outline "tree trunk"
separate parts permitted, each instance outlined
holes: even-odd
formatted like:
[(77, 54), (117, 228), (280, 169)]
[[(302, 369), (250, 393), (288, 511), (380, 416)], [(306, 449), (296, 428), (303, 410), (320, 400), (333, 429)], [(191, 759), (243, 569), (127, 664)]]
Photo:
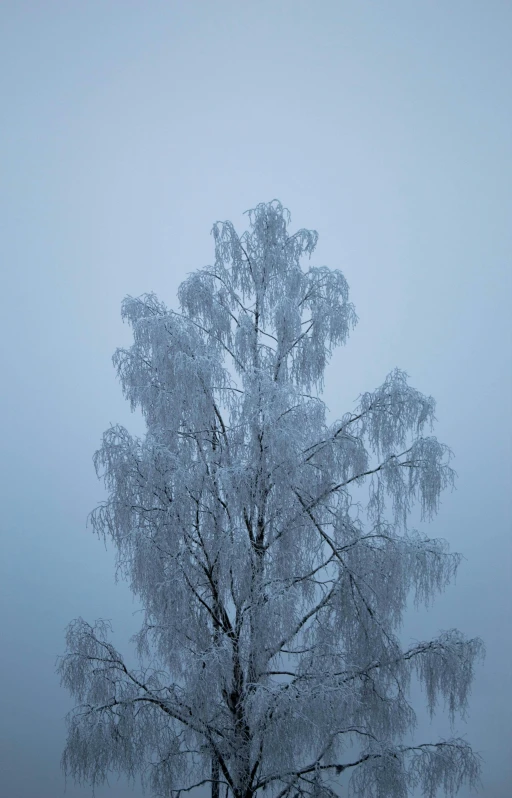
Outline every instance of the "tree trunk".
[(220, 798), (220, 794), (219, 773), (220, 775), (219, 762), (213, 754), (211, 764), (211, 777), (212, 781), (211, 786), (211, 798)]

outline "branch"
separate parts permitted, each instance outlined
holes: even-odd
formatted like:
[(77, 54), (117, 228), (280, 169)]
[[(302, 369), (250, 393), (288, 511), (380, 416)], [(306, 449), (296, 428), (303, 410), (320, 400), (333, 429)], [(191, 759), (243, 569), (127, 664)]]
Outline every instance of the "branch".
[[(338, 491), (353, 482), (363, 478), (377, 473), (385, 468), (393, 460), (399, 460), (397, 459), (411, 452), (411, 447), (397, 455), (391, 455), (384, 461), (374, 468), (355, 475), (327, 489), (308, 505), (305, 504), (296, 490), (294, 490), (295, 494), (299, 499), (306, 512), (314, 508), (322, 501), (330, 495)], [(395, 464), (399, 467), (406, 467), (410, 468), (418, 466), (418, 461), (399, 461)]]
[(237, 364), (240, 367), (241, 371), (245, 371), (245, 368), (243, 364), (223, 341), (210, 330), (184, 314), (171, 310), (170, 312), (175, 315), (181, 318), (186, 320), (215, 340), (219, 343), (232, 358)]
[(268, 661), (281, 651), (282, 647), (292, 640), (303, 627), (309, 619), (319, 612), (323, 607), (327, 605), (334, 594), (337, 587), (336, 583), (325, 595), (320, 602), (304, 615), (301, 619), (295, 626), (291, 633), (281, 640), (281, 641), (272, 651), (266, 650), (267, 660)]

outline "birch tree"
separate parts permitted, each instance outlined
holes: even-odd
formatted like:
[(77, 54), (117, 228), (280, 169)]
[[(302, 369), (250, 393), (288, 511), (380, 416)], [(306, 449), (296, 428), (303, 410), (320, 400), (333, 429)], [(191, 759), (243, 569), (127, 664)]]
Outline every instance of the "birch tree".
[(414, 675), (423, 685), (430, 714), (443, 702), (452, 718), (466, 710), (475, 661), (482, 653), (482, 643), (453, 630), (405, 649), (397, 636), (408, 598), (424, 604), (452, 580), (462, 557), (449, 551), (447, 543), (410, 529), (409, 516), (416, 503), (427, 520), (437, 511), (440, 493), (454, 483), (449, 449), (431, 435), (435, 404), (408, 384), (407, 375), (396, 368), (374, 392), (361, 395), (357, 407), (330, 424), (321, 396), (325, 368), (334, 347), (345, 343), (356, 318), (343, 273), (320, 266), (302, 267), (318, 243), (316, 231), (288, 232), (289, 214), (277, 200), (248, 211), (249, 230), (239, 236), (230, 221), (214, 224), (215, 263), (190, 275), (179, 289), (179, 310), (169, 309), (152, 294), (123, 300), (122, 316), (133, 328), (133, 345), (117, 351), (113, 359), (126, 399), (145, 416), (146, 436), (137, 439), (120, 425), (108, 428), (94, 462), (106, 485), (109, 498), (92, 513), (92, 529), (114, 543), (120, 568), (143, 607), (143, 624), (135, 640), (141, 667), (132, 670), (110, 641), (109, 623), (74, 620), (67, 629), (67, 650), (58, 667), (63, 684), (77, 701), (70, 715), (63, 767), (74, 780), (99, 785), (111, 771), (141, 776), (144, 787), (154, 795), (171, 796), (205, 785), (213, 797), (250, 798), (265, 791), (273, 798), (337, 796), (340, 774), (349, 772), (352, 795), (401, 798), (420, 788), (426, 796), (455, 793), (463, 783), (476, 784), (480, 762), (464, 738), (408, 743), (416, 720), (407, 689)]

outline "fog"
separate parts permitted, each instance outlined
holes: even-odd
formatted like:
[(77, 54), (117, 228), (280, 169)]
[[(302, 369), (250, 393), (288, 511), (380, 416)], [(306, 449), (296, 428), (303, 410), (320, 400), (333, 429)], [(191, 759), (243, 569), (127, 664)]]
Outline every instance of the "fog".
[[(177, 2), (6, 0), (0, 5), (1, 163), (0, 198), (2, 437), (0, 593), (3, 619), (0, 665), (0, 793), (11, 798), (54, 798), (65, 793), (59, 762), (65, 741), (65, 714), (73, 705), (54, 672), (56, 655), (64, 653), (64, 628), (75, 617), (112, 619), (116, 644), (125, 652), (141, 618), (125, 582), (114, 583), (114, 556), (86, 527), (87, 514), (105, 497), (91, 464), (103, 430), (116, 421), (139, 433), (143, 426), (124, 401), (110, 359), (115, 348), (131, 340), (119, 312), (122, 297), (153, 291), (169, 305), (176, 306), (176, 290), (187, 273), (213, 260), (212, 222), (230, 218), (241, 231), (246, 225), (245, 210), (277, 196), (292, 213), (292, 228), (313, 227), (321, 235), (313, 263), (343, 270), (360, 320), (346, 347), (337, 351), (326, 374), (325, 399), (334, 417), (350, 409), (360, 393), (376, 388), (395, 365), (408, 372), (413, 386), (437, 399), (437, 436), (454, 450), (458, 490), (446, 495), (428, 533), (445, 539), (465, 556), (457, 581), (428, 611), (410, 611), (403, 627), (404, 640), (424, 639), (452, 626), (485, 640), (488, 659), (477, 670), (468, 718), (455, 726), (483, 757), (483, 794), (488, 798), (509, 798), (511, 781), (511, 601), (512, 233), (512, 5), (505, 0), (467, 0), (370, 3), (363, 0), (231, 0)], [(419, 733), (432, 738), (451, 733), (443, 714), (430, 722), (422, 712)], [(98, 798), (142, 795), (114, 777)], [(90, 797), (92, 788), (67, 782), (68, 798)]]

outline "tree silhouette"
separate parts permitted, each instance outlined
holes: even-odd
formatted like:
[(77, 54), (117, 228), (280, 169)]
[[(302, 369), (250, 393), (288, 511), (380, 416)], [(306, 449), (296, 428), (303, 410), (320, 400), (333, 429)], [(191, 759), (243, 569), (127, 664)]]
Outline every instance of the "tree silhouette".
[(191, 275), (179, 288), (180, 311), (169, 310), (152, 295), (123, 300), (122, 315), (133, 327), (134, 345), (116, 352), (114, 361), (126, 398), (144, 414), (148, 432), (139, 440), (118, 425), (108, 429), (94, 461), (107, 486), (109, 499), (92, 513), (93, 529), (115, 542), (119, 564), (144, 608), (144, 623), (136, 639), (141, 669), (131, 670), (108, 640), (108, 623), (73, 620), (67, 631), (67, 652), (58, 665), (62, 681), (76, 698), (62, 765), (75, 779), (100, 784), (111, 770), (140, 775), (153, 794), (169, 796), (209, 783), (213, 798), (223, 794), (246, 798), (266, 790), (273, 796), (335, 796), (340, 773), (351, 771), (350, 787), (355, 795), (402, 797), (417, 785), (430, 797), (440, 789), (453, 794), (465, 780), (473, 785), (478, 779), (479, 759), (463, 739), (414, 745), (404, 743), (416, 720), (406, 692), (413, 672), (424, 684), (431, 713), (441, 697), (452, 714), (465, 711), (475, 659), (484, 647), (453, 630), (404, 651), (396, 634), (410, 593), (425, 603), (451, 580), (461, 559), (442, 542), (408, 528), (409, 513), (417, 501), (425, 519), (436, 512), (441, 491), (453, 483), (449, 448), (428, 436), (434, 420), (434, 401), (410, 387), (403, 372), (395, 369), (375, 392), (361, 395), (357, 409), (329, 425), (321, 395), (325, 367), (334, 346), (344, 344), (356, 319), (343, 274), (324, 267), (301, 268), (301, 257), (312, 255), (318, 239), (315, 231), (288, 232), (289, 214), (277, 200), (249, 211), (250, 230), (239, 237), (230, 221), (214, 225), (215, 263)]

